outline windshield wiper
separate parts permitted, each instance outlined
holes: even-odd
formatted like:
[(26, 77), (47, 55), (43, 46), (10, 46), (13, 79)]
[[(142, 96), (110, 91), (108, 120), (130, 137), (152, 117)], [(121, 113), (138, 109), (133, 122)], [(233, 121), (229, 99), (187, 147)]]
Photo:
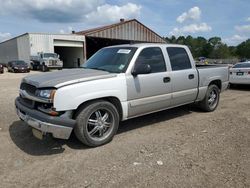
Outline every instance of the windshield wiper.
[(91, 69), (104, 71), (109, 72), (111, 71), (108, 71), (108, 70), (96, 67), (92, 67), (94, 68), (90, 67), (92, 68), (86, 67), (84, 68)]
[(91, 67), (83, 67), (81, 68), (88, 69), (99, 70), (111, 73), (119, 73), (114, 71), (109, 70), (96, 67), (91, 68), (93, 67), (89, 68)]

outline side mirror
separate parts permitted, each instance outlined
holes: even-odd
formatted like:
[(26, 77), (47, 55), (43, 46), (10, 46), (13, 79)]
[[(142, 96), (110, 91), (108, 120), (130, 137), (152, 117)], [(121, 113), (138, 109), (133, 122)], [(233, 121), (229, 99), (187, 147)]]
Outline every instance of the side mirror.
[(144, 63), (137, 65), (136, 64), (131, 74), (136, 77), (138, 74), (149, 74), (151, 71), (151, 66), (148, 64), (142, 64)]

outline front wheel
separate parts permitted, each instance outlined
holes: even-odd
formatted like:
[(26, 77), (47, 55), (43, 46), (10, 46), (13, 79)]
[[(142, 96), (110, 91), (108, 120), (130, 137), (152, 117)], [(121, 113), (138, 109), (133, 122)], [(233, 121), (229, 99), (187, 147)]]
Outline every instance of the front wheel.
[(46, 72), (47, 70), (47, 66), (43, 64), (42, 63), (41, 70), (42, 72)]
[(200, 108), (205, 111), (207, 112), (211, 112), (215, 110), (217, 107), (219, 103), (220, 95), (220, 91), (217, 85), (210, 85), (207, 90), (205, 98), (200, 102)]
[(119, 115), (117, 110), (115, 106), (109, 102), (101, 100), (99, 100), (90, 103), (80, 109), (76, 115), (76, 125), (74, 131), (77, 138), (84, 144), (91, 147), (96, 147), (107, 143), (111, 141), (116, 133), (118, 129), (119, 123)]

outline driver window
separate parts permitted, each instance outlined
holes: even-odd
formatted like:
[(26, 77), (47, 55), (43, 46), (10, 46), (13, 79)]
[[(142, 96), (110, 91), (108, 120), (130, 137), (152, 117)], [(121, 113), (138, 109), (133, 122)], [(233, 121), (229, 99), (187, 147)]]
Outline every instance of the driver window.
[(158, 47), (148, 47), (150, 48), (146, 48), (141, 51), (136, 61), (136, 65), (141, 64), (146, 64), (150, 65), (151, 69), (151, 73), (164, 72), (166, 71), (166, 66), (162, 52), (162, 50)]

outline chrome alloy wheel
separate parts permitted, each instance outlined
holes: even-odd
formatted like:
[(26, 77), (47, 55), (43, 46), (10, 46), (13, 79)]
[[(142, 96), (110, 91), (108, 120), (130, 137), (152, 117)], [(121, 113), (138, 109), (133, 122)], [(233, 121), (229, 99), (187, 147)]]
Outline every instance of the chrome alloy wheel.
[(218, 102), (218, 95), (217, 90), (211, 90), (209, 94), (208, 101), (208, 105), (211, 107), (209, 108), (214, 108), (216, 106)]
[(106, 139), (111, 133), (114, 126), (114, 117), (111, 112), (107, 109), (99, 109), (95, 111), (89, 116), (87, 123), (87, 127), (86, 125), (88, 135), (94, 140), (100, 141)]

